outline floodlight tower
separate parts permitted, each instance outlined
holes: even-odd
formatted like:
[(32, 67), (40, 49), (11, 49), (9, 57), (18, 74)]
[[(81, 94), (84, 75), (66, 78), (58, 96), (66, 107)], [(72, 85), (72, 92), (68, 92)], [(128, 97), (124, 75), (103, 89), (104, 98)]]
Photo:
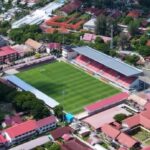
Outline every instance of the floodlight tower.
[(113, 25), (111, 25), (111, 40), (110, 45), (110, 49), (113, 49), (113, 33), (114, 29), (113, 31)]

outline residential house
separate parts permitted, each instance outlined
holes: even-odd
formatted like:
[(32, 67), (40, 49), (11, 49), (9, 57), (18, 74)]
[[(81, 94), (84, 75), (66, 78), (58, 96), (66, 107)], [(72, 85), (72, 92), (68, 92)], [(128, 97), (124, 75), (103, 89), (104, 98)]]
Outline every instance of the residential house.
[(18, 44), (11, 47), (16, 50), (18, 53), (18, 54), (19, 57), (23, 57), (32, 55), (35, 51), (36, 50), (34, 50), (30, 47), (26, 45), (21, 44), (21, 45)]
[(71, 1), (67, 4), (63, 6), (60, 10), (60, 14), (64, 14), (62, 15), (66, 16), (74, 11), (78, 10), (80, 7), (82, 3), (80, 0), (73, 0)]
[(36, 51), (37, 52), (41, 52), (45, 51), (45, 46), (42, 44), (32, 39), (28, 39), (25, 43), (25, 45), (29, 46), (30, 47)]
[(130, 12), (126, 15), (129, 17), (132, 17), (134, 19), (139, 18), (141, 15), (141, 11), (137, 10), (133, 10), (129, 11)]
[(88, 21), (83, 25), (83, 29), (89, 31), (94, 32), (95, 30), (95, 26), (96, 18), (93, 18)]
[(149, 116), (150, 112), (150, 109), (146, 109), (148, 110), (143, 111), (140, 113), (132, 116), (124, 120), (122, 125), (128, 129), (132, 129), (133, 127), (142, 126), (147, 129), (150, 129), (150, 114)]
[(61, 145), (61, 150), (92, 150), (92, 148), (91, 148), (84, 143), (77, 139), (74, 139), (70, 140), (66, 142)]
[(105, 134), (106, 138), (112, 143), (112, 142), (118, 144), (120, 147), (120, 145), (125, 148), (129, 149), (131, 148), (135, 148), (139, 147), (139, 142), (134, 139), (125, 133), (117, 129), (111, 125), (110, 124), (106, 124), (102, 126), (101, 129), (102, 133)]
[(85, 33), (83, 36), (82, 40), (86, 42), (94, 42), (96, 40), (97, 36), (95, 34)]
[(63, 135), (68, 134), (72, 134), (73, 133), (73, 129), (71, 127), (67, 126), (63, 127), (60, 127), (50, 132), (51, 136), (52, 136), (53, 140), (58, 140), (58, 139), (63, 137)]
[(48, 44), (46, 49), (47, 51), (47, 53), (49, 53), (54, 50), (59, 50), (60, 52), (61, 48), (61, 45), (62, 44), (53, 42)]

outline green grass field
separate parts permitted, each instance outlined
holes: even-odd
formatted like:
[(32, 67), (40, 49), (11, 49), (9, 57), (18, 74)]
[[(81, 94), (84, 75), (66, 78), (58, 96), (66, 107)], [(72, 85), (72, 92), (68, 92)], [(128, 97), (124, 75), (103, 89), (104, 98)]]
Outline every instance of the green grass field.
[(121, 91), (109, 85), (104, 83), (82, 71), (69, 64), (62, 62), (54, 62), (52, 63), (40, 65), (38, 66), (25, 71), (20, 72), (20, 73), (16, 75), (36, 88), (53, 98), (63, 105), (64, 109), (69, 112), (76, 114), (83, 111), (83, 107), (100, 99), (108, 97), (117, 93)]

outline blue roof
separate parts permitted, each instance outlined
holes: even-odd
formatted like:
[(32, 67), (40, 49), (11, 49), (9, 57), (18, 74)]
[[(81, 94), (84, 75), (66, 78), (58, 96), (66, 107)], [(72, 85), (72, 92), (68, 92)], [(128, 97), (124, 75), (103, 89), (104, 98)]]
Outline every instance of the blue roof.
[(143, 71), (139, 69), (125, 63), (118, 59), (116, 59), (110, 56), (96, 50), (90, 47), (86, 46), (82, 46), (82, 47), (73, 48), (73, 50), (80, 54), (92, 59), (93, 60), (102, 64), (107, 67), (112, 69), (124, 75), (129, 77), (131, 76), (140, 75)]
[(58, 102), (53, 99), (37, 89), (28, 84), (16, 76), (14, 75), (8, 75), (10, 76), (6, 76), (5, 79), (9, 81), (20, 88), (25, 91), (28, 91), (34, 94), (37, 98), (41, 100), (47, 105), (52, 108), (53, 108), (59, 104)]

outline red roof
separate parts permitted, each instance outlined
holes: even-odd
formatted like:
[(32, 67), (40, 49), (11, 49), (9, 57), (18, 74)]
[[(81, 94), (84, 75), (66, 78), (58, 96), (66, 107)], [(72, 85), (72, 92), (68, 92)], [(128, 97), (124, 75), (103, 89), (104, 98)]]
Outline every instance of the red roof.
[(2, 144), (7, 142), (7, 141), (1, 134), (0, 137), (0, 143), (2, 143)]
[(146, 44), (148, 46), (150, 46), (150, 40), (148, 40)]
[(59, 139), (60, 138), (65, 134), (69, 134), (72, 133), (73, 129), (69, 127), (61, 127), (59, 128), (58, 128), (50, 132), (50, 133), (54, 139), (55, 140)]
[(4, 56), (17, 53), (17, 51), (8, 46), (4, 46), (6, 47), (1, 47), (0, 50), (0, 56)]
[(135, 115), (124, 120), (123, 123), (128, 125), (129, 129), (130, 128), (134, 127), (140, 124), (140, 115), (138, 114), (136, 115)]
[(7, 132), (11, 138), (15, 138), (15, 137), (23, 134), (30, 131), (37, 129), (37, 125), (35, 120), (31, 120), (24, 122), (20, 124), (15, 125), (12, 127), (8, 128), (5, 130), (3, 131), (6, 132)]
[(91, 148), (86, 145), (86, 144), (82, 142), (77, 139), (72, 139), (74, 140), (70, 140), (61, 145), (61, 149), (64, 150), (93, 150)]
[(150, 146), (146, 147), (141, 150), (150, 150)]
[(59, 43), (49, 43), (48, 46), (50, 49), (60, 49), (61, 48), (61, 44)]
[(117, 139), (116, 138), (120, 133), (121, 132), (110, 125), (108, 124), (106, 124), (102, 126), (101, 129), (103, 133), (104, 133), (109, 137), (113, 139)]
[(37, 123), (38, 128), (42, 127), (49, 124), (57, 122), (56, 121), (56, 117), (52, 115), (52, 116), (47, 117), (43, 119), (38, 120)]
[(141, 113), (128, 118), (123, 121), (123, 123), (128, 125), (129, 129), (130, 128), (134, 127), (140, 124), (141, 125), (145, 127), (146, 128), (150, 129), (150, 117), (149, 113), (150, 115), (150, 110), (148, 110), (141, 112)]
[(82, 4), (80, 0), (75, 0), (77, 1), (73, 1), (67, 4), (59, 10), (63, 11), (68, 14), (69, 13), (70, 13), (79, 8), (81, 5)]
[(109, 106), (109, 105), (113, 105), (114, 104), (122, 101), (128, 98), (129, 94), (125, 92), (123, 92), (118, 94), (117, 94), (111, 97), (104, 99), (101, 100), (95, 103), (89, 105), (85, 107), (85, 110), (89, 112), (93, 112)]
[(126, 146), (127, 148), (131, 148), (138, 142), (126, 134), (125, 133), (121, 133), (117, 138), (118, 142), (122, 145)]
[(127, 16), (135, 18), (139, 17), (141, 15), (140, 11), (136, 10), (133, 10), (129, 12)]

